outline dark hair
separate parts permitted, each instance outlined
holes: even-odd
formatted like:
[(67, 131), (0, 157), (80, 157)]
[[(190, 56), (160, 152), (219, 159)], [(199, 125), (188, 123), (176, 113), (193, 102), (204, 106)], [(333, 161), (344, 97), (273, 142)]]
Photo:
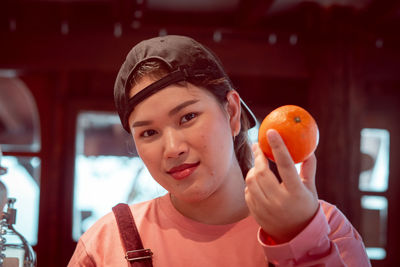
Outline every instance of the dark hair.
[[(244, 177), (246, 177), (247, 173), (253, 164), (253, 158), (248, 138), (249, 120), (245, 112), (241, 112), (241, 119), (240, 117), (241, 125), (238, 135), (234, 139), (234, 146), (235, 154)], [(160, 79), (167, 75), (171, 72), (170, 67), (161, 60), (151, 59), (141, 63), (137, 68), (137, 69), (129, 82), (131, 88), (141, 80), (145, 75), (155, 79)], [(224, 104), (228, 101), (226, 97), (228, 92), (233, 89), (230, 82), (224, 77), (219, 79), (204, 79), (191, 82), (197, 86), (203, 87), (209, 90), (213, 94), (220, 104)]]

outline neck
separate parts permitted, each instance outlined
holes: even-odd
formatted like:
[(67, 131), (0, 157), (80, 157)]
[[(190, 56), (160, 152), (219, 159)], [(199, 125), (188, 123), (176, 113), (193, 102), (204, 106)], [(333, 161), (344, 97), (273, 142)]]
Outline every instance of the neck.
[(183, 201), (171, 195), (171, 201), (175, 208), (182, 214), (189, 218), (202, 223), (218, 225), (234, 223), (247, 217), (249, 213), (244, 195), (245, 186), (245, 182), (240, 170), (238, 171), (236, 176), (228, 178), (227, 186), (222, 186), (210, 196), (201, 201), (189, 202)]

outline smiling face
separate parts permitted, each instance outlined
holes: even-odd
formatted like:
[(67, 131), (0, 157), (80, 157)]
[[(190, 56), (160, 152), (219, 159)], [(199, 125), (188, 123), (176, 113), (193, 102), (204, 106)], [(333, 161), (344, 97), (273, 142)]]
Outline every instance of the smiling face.
[[(156, 181), (178, 199), (189, 202), (204, 200), (215, 193), (226, 191), (224, 188), (229, 187), (229, 179), (243, 179), (234, 151), (232, 136), (240, 130), (240, 108), (239, 97), (235, 91), (228, 93), (227, 103), (221, 106), (210, 92), (189, 83), (173, 84), (156, 93), (139, 103), (129, 117), (129, 123), (135, 144), (139, 155)], [(132, 89), (131, 96), (155, 81), (144, 76)]]

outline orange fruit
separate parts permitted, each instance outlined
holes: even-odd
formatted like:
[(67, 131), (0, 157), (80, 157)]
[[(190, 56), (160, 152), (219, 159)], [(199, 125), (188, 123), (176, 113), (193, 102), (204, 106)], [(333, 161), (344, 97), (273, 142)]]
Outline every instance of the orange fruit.
[(319, 139), (319, 131), (316, 122), (309, 112), (299, 106), (293, 105), (286, 105), (277, 108), (267, 115), (260, 126), (258, 136), (259, 145), (266, 157), (273, 161), (274, 159), (272, 152), (267, 139), (266, 133), (268, 129), (274, 129), (278, 131), (284, 142), (294, 162), (298, 163), (302, 162), (310, 156), (314, 152), (317, 147)]

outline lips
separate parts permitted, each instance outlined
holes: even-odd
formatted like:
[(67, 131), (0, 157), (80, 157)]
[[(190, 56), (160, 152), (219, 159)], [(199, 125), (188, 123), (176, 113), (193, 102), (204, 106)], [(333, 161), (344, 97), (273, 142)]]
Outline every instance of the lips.
[(171, 168), (169, 171), (166, 172), (169, 174), (175, 179), (177, 180), (181, 180), (191, 175), (199, 165), (201, 163), (199, 162), (196, 163), (184, 164)]

